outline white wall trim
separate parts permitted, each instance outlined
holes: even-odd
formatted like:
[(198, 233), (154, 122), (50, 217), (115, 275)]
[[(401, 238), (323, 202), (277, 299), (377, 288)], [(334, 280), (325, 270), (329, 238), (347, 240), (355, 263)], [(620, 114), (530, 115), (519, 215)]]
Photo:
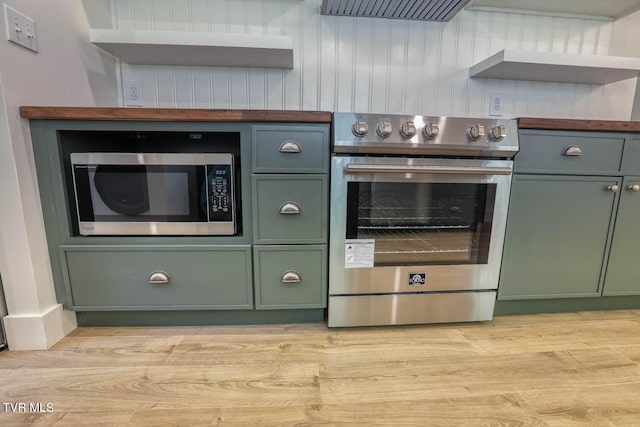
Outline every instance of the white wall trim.
[(8, 315), (3, 318), (9, 349), (13, 351), (26, 350), (46, 350), (72, 331), (77, 328), (77, 324), (75, 312), (62, 309), (62, 305), (58, 304), (52, 307), (48, 310), (40, 314), (20, 315)]

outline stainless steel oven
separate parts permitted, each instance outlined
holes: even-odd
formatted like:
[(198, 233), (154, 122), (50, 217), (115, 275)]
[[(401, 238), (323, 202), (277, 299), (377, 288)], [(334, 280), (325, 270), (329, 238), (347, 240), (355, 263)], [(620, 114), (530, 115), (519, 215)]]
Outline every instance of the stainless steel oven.
[(380, 116), (336, 113), (334, 117), (334, 145), (332, 158), (329, 311), (329, 327), (350, 326), (450, 322), (488, 320), (492, 318), (498, 282), (512, 170), (511, 158), (518, 150), (516, 122), (454, 118), (411, 116)]

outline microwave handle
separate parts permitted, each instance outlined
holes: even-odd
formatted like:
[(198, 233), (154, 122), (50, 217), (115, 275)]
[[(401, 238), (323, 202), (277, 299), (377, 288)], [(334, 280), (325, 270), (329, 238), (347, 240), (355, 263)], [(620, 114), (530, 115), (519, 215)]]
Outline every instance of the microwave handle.
[(457, 166), (431, 166), (401, 165), (378, 165), (356, 164), (350, 164), (346, 166), (346, 173), (410, 173), (433, 174), (453, 174), (476, 175), (512, 175), (512, 169), (508, 167), (479, 167)]

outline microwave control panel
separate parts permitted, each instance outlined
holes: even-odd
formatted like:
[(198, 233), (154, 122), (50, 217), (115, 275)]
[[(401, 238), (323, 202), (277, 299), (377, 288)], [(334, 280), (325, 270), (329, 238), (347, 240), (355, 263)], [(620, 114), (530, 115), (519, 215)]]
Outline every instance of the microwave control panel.
[(225, 222), (233, 220), (233, 206), (232, 202), (233, 180), (231, 165), (207, 165), (208, 172), (209, 218), (209, 222)]

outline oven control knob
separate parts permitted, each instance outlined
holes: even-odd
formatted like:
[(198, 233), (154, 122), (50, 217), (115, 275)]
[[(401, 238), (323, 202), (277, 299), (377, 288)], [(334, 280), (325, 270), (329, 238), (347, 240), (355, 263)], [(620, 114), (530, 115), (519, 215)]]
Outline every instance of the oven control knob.
[(385, 138), (389, 137), (392, 133), (392, 125), (390, 121), (386, 120), (381, 120), (383, 121), (378, 122), (376, 130), (377, 133), (380, 137)]
[(413, 121), (406, 121), (408, 122), (404, 122), (401, 126), (400, 133), (402, 137), (407, 138), (412, 138), (416, 133), (416, 129), (415, 125)]
[(485, 129), (483, 125), (477, 124), (470, 127), (467, 132), (470, 139), (472, 140), (476, 140), (484, 136), (485, 134)]
[(436, 137), (439, 133), (439, 127), (437, 123), (429, 123), (424, 126), (423, 130), (423, 134), (425, 138), (427, 138), (431, 139)]
[(355, 136), (362, 137), (366, 135), (368, 131), (368, 126), (365, 120), (357, 120), (352, 126), (352, 131)]
[(493, 127), (490, 131), (490, 135), (491, 139), (495, 141), (499, 141), (503, 139), (506, 135), (507, 134), (505, 125), (500, 125)]

